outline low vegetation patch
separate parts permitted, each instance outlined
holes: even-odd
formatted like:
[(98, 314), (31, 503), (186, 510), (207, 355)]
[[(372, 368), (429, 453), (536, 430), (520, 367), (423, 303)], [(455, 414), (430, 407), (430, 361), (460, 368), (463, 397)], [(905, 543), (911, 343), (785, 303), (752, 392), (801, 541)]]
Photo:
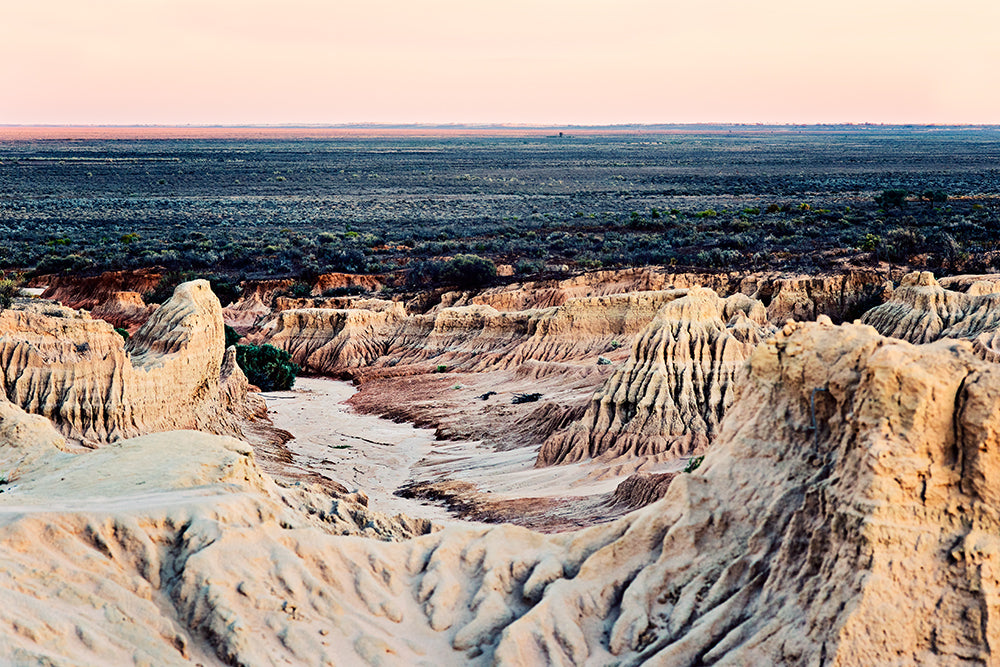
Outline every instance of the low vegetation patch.
[(264, 391), (286, 390), (292, 388), (300, 368), (292, 362), (288, 353), (273, 346), (266, 345), (236, 345), (236, 355), (237, 363), (246, 375), (250, 383), (259, 387)]

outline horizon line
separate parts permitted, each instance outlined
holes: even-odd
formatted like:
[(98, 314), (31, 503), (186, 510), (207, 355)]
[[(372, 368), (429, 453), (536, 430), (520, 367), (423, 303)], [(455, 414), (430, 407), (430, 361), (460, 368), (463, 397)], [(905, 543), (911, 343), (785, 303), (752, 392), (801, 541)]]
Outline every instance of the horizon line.
[(243, 128), (254, 129), (272, 128), (281, 129), (421, 128), (439, 129), (460, 128), (488, 129), (493, 128), (524, 129), (553, 129), (568, 128), (589, 129), (622, 128), (674, 128), (697, 127), (901, 127), (956, 128), (1000, 128), (1000, 123), (949, 123), (945, 122), (917, 123), (904, 123), (861, 121), (824, 122), (820, 123), (800, 122), (752, 122), (704, 121), (706, 122), (648, 123), (629, 122), (593, 124), (570, 123), (562, 124), (539, 123), (477, 122), (361, 122), (335, 123), (119, 123), (0, 123), (1, 128), (146, 128), (239, 129)]

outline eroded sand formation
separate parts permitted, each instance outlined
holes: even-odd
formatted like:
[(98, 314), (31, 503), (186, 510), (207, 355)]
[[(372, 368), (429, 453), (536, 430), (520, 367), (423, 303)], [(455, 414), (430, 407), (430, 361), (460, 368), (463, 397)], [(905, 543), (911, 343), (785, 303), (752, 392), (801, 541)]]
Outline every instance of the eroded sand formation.
[(22, 300), (0, 313), (0, 361), (6, 398), (30, 412), (50, 418), (66, 436), (92, 445), (151, 432), (191, 427), (215, 433), (240, 434), (240, 422), (261, 410), (262, 402), (247, 392), (248, 384), (232, 353), (225, 350), (221, 306), (205, 280), (178, 285), (173, 296), (126, 343), (108, 322), (91, 318), (88, 314), (43, 301)]
[(90, 309), (113, 298), (114, 294), (120, 292), (133, 292), (144, 294), (156, 288), (164, 274), (163, 270), (150, 269), (146, 270), (128, 270), (107, 272), (94, 276), (81, 277), (76, 275), (45, 275), (34, 278), (30, 284), (34, 286), (44, 286), (43, 298), (57, 301), (67, 307), (75, 309)]
[[(946, 340), (921, 347), (879, 335), (868, 326), (817, 324), (787, 327), (752, 353), (714, 446), (697, 472), (677, 475), (662, 500), (614, 522), (576, 532), (546, 536), (509, 525), (488, 528), (456, 526), (394, 543), (332, 534), (349, 526), (329, 521), (332, 501), (276, 486), (256, 467), (251, 450), (233, 439), (189, 432), (159, 433), (76, 456), (60, 452), (58, 434), (10, 405), (0, 412), (3, 464), (18, 462), (18, 478), (0, 487), (0, 587), (4, 587), (0, 657), (9, 662), (82, 661), (258, 665), (279, 662), (398, 664), (633, 664), (650, 659), (657, 664), (981, 664), (992, 660), (998, 599), (993, 593), (994, 560), (1000, 557), (996, 452), (1000, 451), (1000, 370), (976, 357), (968, 342)], [(384, 530), (397, 541), (422, 529), (384, 518)]]
[(90, 313), (93, 318), (104, 320), (116, 328), (124, 328), (132, 335), (144, 324), (158, 307), (158, 304), (145, 304), (142, 295), (137, 292), (127, 291), (113, 292), (107, 299), (94, 306)]
[[(861, 321), (874, 327), (882, 334), (917, 343), (925, 343), (943, 338), (964, 339), (971, 341), (978, 355), (990, 361), (1000, 361), (1000, 276), (959, 276), (939, 283), (930, 272), (914, 272), (904, 277), (887, 302), (865, 313)], [(952, 286), (965, 289), (961, 291), (947, 289)]]
[(499, 310), (523, 310), (561, 305), (572, 298), (608, 295), (639, 291), (652, 291), (706, 287), (724, 297), (740, 293), (765, 302), (769, 321), (782, 325), (787, 319), (814, 320), (820, 315), (826, 315), (836, 322), (849, 320), (875, 303), (883, 301), (887, 292), (887, 275), (873, 271), (852, 271), (823, 276), (746, 273), (672, 273), (659, 266), (632, 269), (596, 271), (565, 279), (515, 283), (478, 292), (450, 292), (442, 295), (438, 308), (461, 305), (488, 305)]
[(698, 453), (714, 438), (725, 411), (732, 402), (734, 377), (754, 348), (771, 333), (763, 304), (740, 293), (723, 300), (708, 288), (692, 288), (682, 297), (663, 306), (633, 344), (631, 355), (593, 396), (584, 417), (568, 429), (547, 439), (538, 454), (537, 465), (552, 465), (596, 457), (663, 460)]

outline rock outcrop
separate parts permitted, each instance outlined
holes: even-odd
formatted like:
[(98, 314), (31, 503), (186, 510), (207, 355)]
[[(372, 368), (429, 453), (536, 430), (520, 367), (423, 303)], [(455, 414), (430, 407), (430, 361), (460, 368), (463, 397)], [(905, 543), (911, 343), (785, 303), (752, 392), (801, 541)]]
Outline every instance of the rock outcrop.
[(860, 322), (873, 326), (883, 335), (890, 336), (918, 344), (937, 340), (943, 331), (963, 318), (970, 304), (971, 298), (963, 293), (946, 290), (939, 285), (930, 272), (907, 274), (892, 294), (889, 301), (866, 312)]
[(823, 276), (792, 275), (771, 273), (672, 273), (659, 266), (629, 269), (598, 271), (559, 280), (546, 280), (515, 283), (478, 292), (451, 292), (443, 294), (437, 308), (470, 305), (488, 305), (500, 311), (510, 311), (559, 306), (574, 298), (610, 295), (641, 291), (653, 291), (707, 287), (724, 297), (740, 293), (764, 302), (771, 323), (782, 324), (788, 319), (811, 321), (824, 314), (836, 322), (852, 319), (865, 310), (887, 299), (886, 275), (871, 271), (849, 271)]
[(239, 422), (258, 411), (260, 399), (247, 395), (247, 379), (225, 349), (221, 308), (206, 280), (179, 284), (170, 300), (158, 309), (126, 344), (109, 323), (58, 305), (32, 300), (19, 301), (14, 308), (0, 312), (0, 364), (6, 397), (29, 412), (51, 419), (67, 437), (90, 443), (106, 442), (150, 432), (182, 428), (197, 428), (216, 433), (239, 434)]
[(722, 299), (709, 289), (691, 288), (684, 296), (664, 306), (636, 340), (628, 361), (617, 370), (594, 395), (583, 418), (568, 429), (549, 437), (539, 451), (536, 466), (552, 465), (600, 457), (607, 459), (621, 457), (663, 460), (699, 452), (710, 442), (734, 396), (733, 379), (754, 348), (771, 333), (762, 303), (740, 294)]
[(958, 276), (942, 281), (947, 285), (964, 288), (964, 291), (953, 291), (937, 281), (930, 272), (910, 273), (904, 277), (887, 302), (865, 313), (860, 322), (874, 326), (881, 334), (917, 343), (926, 343), (944, 338), (965, 339), (972, 341), (977, 354), (988, 361), (1000, 361), (1000, 280), (990, 280), (991, 276)]
[[(315, 303), (292, 305), (287, 303), (288, 297), (282, 297), (296, 282), (289, 279), (265, 280), (243, 281), (241, 297), (223, 309), (224, 322), (243, 335), (262, 326), (278, 311), (294, 308), (319, 307), (329, 307)], [(337, 273), (321, 274), (311, 288), (311, 297), (317, 297), (336, 290), (352, 291), (376, 292), (386, 285), (382, 276)], [(287, 300), (283, 305), (278, 305), (281, 299)], [(342, 303), (334, 307), (343, 307)]]
[(307, 372), (337, 374), (347, 369), (368, 366), (384, 354), (397, 325), (406, 315), (402, 304), (389, 301), (371, 300), (354, 300), (349, 308), (309, 308), (282, 310), (259, 331), (249, 337), (249, 341), (266, 343), (288, 352), (294, 362)]
[(267, 321), (273, 314), (272, 304), (277, 295), (288, 289), (295, 283), (292, 279), (266, 280), (246, 282), (242, 285), (242, 292), (239, 299), (223, 308), (223, 316), (224, 322), (243, 335)]
[(753, 351), (716, 441), (698, 471), (674, 477), (661, 501), (611, 523), (571, 533), (544, 535), (516, 527), (455, 526), (396, 543), (339, 536), (325, 526), (332, 510), (275, 487), (256, 468), (250, 450), (235, 440), (188, 432), (153, 435), (72, 458), (50, 443), (45, 459), (23, 466), (20, 478), (0, 487), (0, 588), (0, 660), (21, 665), (59, 662), (264, 665), (280, 663), (523, 664), (992, 664), (998, 643), (996, 579), (1000, 528), (1000, 369), (975, 357), (968, 342), (945, 340), (922, 347), (880, 336), (869, 326), (819, 324), (791, 326)]

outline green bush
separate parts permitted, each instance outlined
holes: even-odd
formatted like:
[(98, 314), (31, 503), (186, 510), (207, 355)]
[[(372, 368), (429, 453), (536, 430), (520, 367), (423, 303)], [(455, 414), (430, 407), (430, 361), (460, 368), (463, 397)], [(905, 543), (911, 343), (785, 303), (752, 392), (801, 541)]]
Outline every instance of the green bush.
[(225, 342), (225, 346), (227, 349), (231, 346), (236, 344), (243, 336), (237, 333), (232, 327), (228, 325), (224, 325)]
[(688, 462), (683, 472), (686, 473), (691, 473), (698, 469), (702, 463), (704, 459), (704, 455), (700, 456), (692, 457), (688, 460)]
[(20, 291), (20, 286), (19, 281), (8, 278), (0, 279), (0, 310), (8, 308), (12, 305), (13, 299)]
[(236, 345), (236, 356), (237, 362), (246, 375), (250, 383), (256, 385), (265, 391), (286, 390), (291, 388), (300, 369), (297, 365), (291, 362), (290, 356), (287, 352), (266, 344), (261, 346), (253, 345)]
[(907, 197), (909, 193), (906, 189), (888, 189), (882, 191), (882, 193), (874, 198), (875, 202), (881, 206), (888, 209), (891, 205), (901, 208), (905, 207)]
[(448, 262), (444, 269), (442, 277), (445, 282), (452, 283), (461, 287), (479, 287), (495, 279), (497, 274), (496, 266), (491, 260), (470, 254), (459, 254)]

